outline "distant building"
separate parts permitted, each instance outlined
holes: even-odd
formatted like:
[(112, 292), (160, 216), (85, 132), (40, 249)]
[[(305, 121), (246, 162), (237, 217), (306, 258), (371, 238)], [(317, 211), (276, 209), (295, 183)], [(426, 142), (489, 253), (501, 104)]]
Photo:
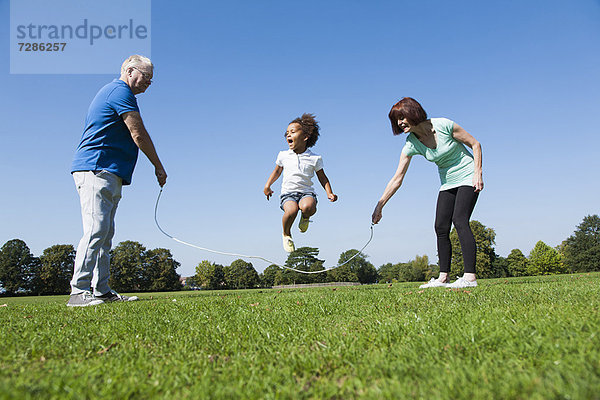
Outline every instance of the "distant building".
[(194, 276), (190, 276), (188, 277), (180, 277), (179, 280), (181, 284), (184, 289), (199, 290), (202, 288), (198, 287), (194, 281)]

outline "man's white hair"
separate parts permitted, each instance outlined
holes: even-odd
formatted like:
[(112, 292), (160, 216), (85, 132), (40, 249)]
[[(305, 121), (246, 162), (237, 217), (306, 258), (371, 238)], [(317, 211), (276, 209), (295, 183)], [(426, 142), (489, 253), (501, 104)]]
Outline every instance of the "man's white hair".
[(130, 55), (123, 63), (121, 69), (121, 74), (125, 74), (127, 72), (128, 68), (141, 66), (143, 65), (147, 65), (151, 67), (153, 69), (154, 67), (150, 59), (144, 56), (138, 55)]

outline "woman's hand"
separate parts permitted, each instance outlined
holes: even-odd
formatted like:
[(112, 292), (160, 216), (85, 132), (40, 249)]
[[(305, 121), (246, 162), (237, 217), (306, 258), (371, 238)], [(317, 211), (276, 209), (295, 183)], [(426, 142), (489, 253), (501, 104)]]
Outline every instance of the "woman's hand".
[(481, 174), (479, 173), (480, 174), (475, 173), (473, 177), (473, 183), (474, 191), (477, 193), (482, 191), (484, 187), (483, 179)]
[(167, 173), (166, 172), (162, 166), (158, 168), (155, 168), (155, 175), (159, 184), (161, 188), (165, 185), (167, 177)]
[(471, 135), (462, 128), (458, 124), (454, 123), (453, 132), (453, 137), (460, 142), (468, 146), (473, 150), (474, 166), (474, 173), (472, 183), (475, 192), (477, 193), (483, 190), (482, 165), (482, 153), (481, 144)]

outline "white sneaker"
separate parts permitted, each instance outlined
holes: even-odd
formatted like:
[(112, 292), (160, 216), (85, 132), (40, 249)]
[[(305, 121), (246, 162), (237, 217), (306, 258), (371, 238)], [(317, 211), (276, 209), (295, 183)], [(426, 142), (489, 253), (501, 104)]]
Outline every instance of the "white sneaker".
[(127, 296), (119, 294), (114, 291), (111, 290), (111, 291), (103, 295), (97, 296), (93, 296), (97, 299), (101, 300), (106, 303), (111, 302), (121, 302), (136, 301), (138, 300), (138, 296)]
[(459, 277), (456, 281), (452, 283), (447, 285), (448, 288), (462, 288), (477, 287), (477, 281), (469, 281), (467, 280), (463, 277)]
[(291, 237), (292, 236), (289, 236), (283, 235), (283, 246), (284, 250), (288, 253), (295, 251), (295, 248), (294, 243)]
[(429, 282), (425, 284), (420, 285), (419, 288), (423, 289), (424, 288), (443, 287), (447, 287), (448, 285), (448, 283), (439, 282), (437, 279), (433, 278), (431, 278)]
[(68, 307), (83, 307), (99, 305), (104, 303), (104, 301), (95, 297), (89, 292), (83, 292), (83, 293), (72, 295), (70, 297), (67, 304)]

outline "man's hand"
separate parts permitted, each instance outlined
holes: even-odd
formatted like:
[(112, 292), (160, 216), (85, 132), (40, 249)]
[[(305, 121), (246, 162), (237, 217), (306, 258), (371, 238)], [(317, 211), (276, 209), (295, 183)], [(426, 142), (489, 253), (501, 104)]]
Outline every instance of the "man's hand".
[(328, 193), (327, 196), (330, 201), (333, 202), (337, 201), (338, 197), (338, 196), (332, 193)]
[(167, 177), (167, 175), (166, 171), (162, 168), (156, 168), (155, 170), (155, 174), (158, 182), (161, 188), (165, 185)]
[(377, 224), (382, 218), (382, 206), (378, 203), (372, 215), (372, 222), (373, 224)]

